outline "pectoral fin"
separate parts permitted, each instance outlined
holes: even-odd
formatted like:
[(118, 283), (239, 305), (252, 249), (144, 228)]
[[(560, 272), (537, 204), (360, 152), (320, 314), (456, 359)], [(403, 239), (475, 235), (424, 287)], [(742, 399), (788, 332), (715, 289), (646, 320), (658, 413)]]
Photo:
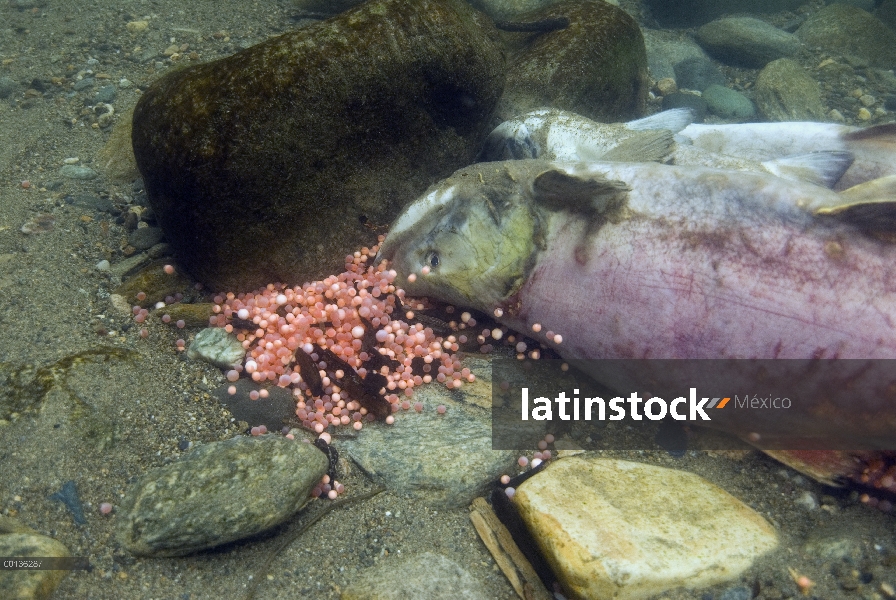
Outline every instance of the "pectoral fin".
[(581, 177), (569, 174), (562, 170), (551, 169), (536, 176), (533, 183), (533, 192), (536, 203), (550, 211), (567, 210), (578, 213), (590, 215), (597, 213), (604, 213), (619, 207), (630, 188), (623, 182), (610, 180), (597, 176)]

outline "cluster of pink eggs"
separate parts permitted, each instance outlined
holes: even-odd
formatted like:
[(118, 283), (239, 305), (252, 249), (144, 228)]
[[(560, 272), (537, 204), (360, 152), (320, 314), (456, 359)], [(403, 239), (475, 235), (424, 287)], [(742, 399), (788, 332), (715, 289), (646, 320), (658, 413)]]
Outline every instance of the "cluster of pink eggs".
[[(378, 352), (388, 359), (391, 366), (381, 366), (378, 373), (386, 379), (381, 394), (390, 403), (392, 412), (410, 409), (414, 388), (435, 380), (453, 389), (476, 379), (454, 353), (460, 348), (454, 336), (442, 339), (420, 323), (408, 324), (414, 315), (409, 309), (402, 315), (404, 292), (395, 285), (396, 274), (383, 263), (373, 267), (370, 263), (377, 247), (362, 249), (346, 257), (346, 268), (343, 273), (301, 286), (290, 287), (280, 284), (271, 284), (254, 292), (216, 296), (210, 324), (234, 333), (247, 351), (245, 362), (226, 373), (228, 380), (235, 381), (245, 373), (258, 383), (270, 382), (283, 387), (292, 387), (297, 400), (296, 413), (304, 427), (321, 433), (329, 425), (352, 425), (356, 430), (373, 417), (356, 398), (351, 398), (338, 383), (347, 374), (336, 365), (328, 364), (318, 355), (317, 348), (327, 349), (362, 378), (366, 377), (371, 352)], [(296, 351), (304, 352), (317, 360), (324, 393), (319, 397), (313, 396), (295, 361)], [(422, 368), (416, 374), (412, 366), (416, 358), (422, 360)], [(375, 348), (365, 347), (364, 339), (375, 340)]]

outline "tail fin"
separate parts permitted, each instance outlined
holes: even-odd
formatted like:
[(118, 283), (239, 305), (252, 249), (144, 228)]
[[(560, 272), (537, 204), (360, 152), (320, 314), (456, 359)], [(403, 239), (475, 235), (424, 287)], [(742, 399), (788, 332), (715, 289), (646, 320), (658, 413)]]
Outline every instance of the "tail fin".
[(825, 217), (830, 217), (850, 223), (877, 237), (891, 241), (896, 241), (896, 174), (872, 180), (852, 187), (839, 193), (844, 202), (837, 206), (818, 209), (815, 214)]
[(769, 172), (785, 179), (802, 181), (829, 188), (833, 188), (834, 186), (853, 163), (854, 157), (853, 153), (842, 151), (824, 151), (785, 157), (780, 159), (762, 162), (763, 167)]

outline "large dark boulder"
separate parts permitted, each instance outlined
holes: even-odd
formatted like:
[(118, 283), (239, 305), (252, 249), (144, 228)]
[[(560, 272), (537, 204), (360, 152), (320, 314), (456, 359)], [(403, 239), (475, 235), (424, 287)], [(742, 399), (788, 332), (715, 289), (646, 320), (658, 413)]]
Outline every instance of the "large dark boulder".
[(199, 281), (216, 290), (248, 290), (274, 281), (296, 284), (342, 270), (344, 255), (361, 246), (371, 244), (403, 207), (436, 180), (473, 161), (504, 85), (504, 55), (493, 42), (495, 31), (488, 19), (462, 2), (453, 0), (374, 0), (328, 20), (267, 41), (223, 59), (173, 72), (153, 84), (135, 106), (132, 144), (151, 205), (182, 266)]
[[(511, 53), (507, 74), (507, 85), (497, 113), (501, 119), (512, 118), (523, 112), (546, 106), (571, 111), (602, 122), (622, 121), (643, 115), (649, 89), (648, 65), (644, 40), (637, 22), (622, 9), (602, 1), (566, 0), (518, 17), (519, 21), (532, 24), (545, 24), (549, 30), (526, 33), (504, 34)], [(548, 25), (561, 22), (569, 24), (552, 29)]]

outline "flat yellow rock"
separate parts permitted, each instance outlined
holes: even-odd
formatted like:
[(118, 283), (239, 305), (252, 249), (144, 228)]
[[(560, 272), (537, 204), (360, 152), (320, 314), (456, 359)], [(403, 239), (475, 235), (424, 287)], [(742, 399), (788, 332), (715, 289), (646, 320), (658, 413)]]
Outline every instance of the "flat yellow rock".
[(776, 531), (763, 517), (723, 490), (691, 473), (632, 462), (579, 455), (559, 460), (520, 485), (513, 499), (528, 527), (566, 589), (574, 598), (630, 600), (642, 599), (677, 587), (700, 588), (737, 578), (756, 558), (778, 546)]

